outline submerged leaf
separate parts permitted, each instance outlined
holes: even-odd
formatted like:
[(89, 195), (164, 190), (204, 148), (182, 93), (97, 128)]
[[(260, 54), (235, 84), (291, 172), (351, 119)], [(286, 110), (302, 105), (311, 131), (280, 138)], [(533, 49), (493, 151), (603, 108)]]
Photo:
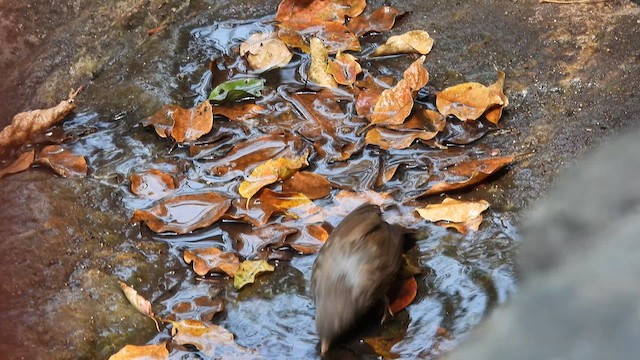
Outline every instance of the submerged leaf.
[(373, 52), (372, 56), (376, 56), (391, 55), (407, 53), (415, 53), (425, 55), (431, 51), (433, 44), (433, 40), (426, 31), (420, 30), (413, 30), (401, 35), (390, 37), (387, 42), (379, 47)]
[(234, 335), (222, 327), (214, 324), (204, 322), (197, 320), (189, 319), (175, 322), (171, 322), (172, 326), (171, 333), (174, 342), (181, 345), (191, 345), (195, 347), (209, 358), (222, 359), (229, 359), (233, 358), (240, 359), (257, 359), (261, 358), (253, 351), (242, 347), (236, 344), (234, 340)]
[(279, 180), (285, 179), (291, 176), (298, 170), (308, 165), (307, 158), (310, 152), (306, 151), (301, 156), (294, 158), (290, 158), (282, 157), (268, 161), (255, 168), (251, 173), (240, 185), (238, 190), (240, 195), (245, 198), (249, 199), (264, 186), (274, 183)]
[(157, 169), (151, 169), (140, 173), (131, 175), (130, 179), (131, 185), (131, 191), (138, 196), (153, 199), (159, 199), (171, 193), (176, 187), (176, 181), (174, 177)]
[(136, 290), (121, 281), (118, 281), (119, 284), (128, 301), (132, 304), (137, 311), (150, 318), (155, 322), (157, 330), (160, 331), (159, 326), (151, 307), (151, 303), (147, 300), (138, 294)]
[(251, 68), (259, 72), (263, 72), (273, 68), (286, 66), (290, 61), (293, 55), (289, 50), (283, 41), (276, 37), (275, 33), (255, 33), (240, 45), (240, 54), (246, 57)]
[(342, 51), (351, 50), (356, 51), (360, 51), (360, 44), (356, 36), (348, 30), (342, 21), (336, 21), (328, 22), (316, 20), (301, 20), (297, 21), (290, 21), (279, 24), (278, 37), (288, 45), (294, 48), (299, 48), (303, 51), (308, 53), (309, 49), (308, 40), (315, 37), (321, 39), (328, 52), (332, 54)]
[(251, 78), (249, 79), (244, 79), (230, 80), (220, 84), (213, 89), (210, 94), (209, 99), (214, 102), (217, 103), (225, 101), (234, 101), (247, 98), (255, 97), (259, 97), (263, 94), (261, 92), (265, 87), (265, 80), (260, 78)]
[(88, 169), (86, 161), (83, 156), (73, 154), (72, 152), (57, 145), (49, 145), (42, 149), (36, 158), (36, 162), (48, 166), (61, 176), (63, 177), (74, 176), (80, 176), (78, 177), (86, 176)]
[(357, 75), (361, 73), (362, 69), (357, 60), (353, 55), (345, 53), (339, 53), (335, 56), (335, 60), (329, 62), (328, 71), (333, 77), (338, 84), (349, 86), (353, 85), (355, 83)]
[(328, 87), (337, 87), (337, 84), (333, 77), (327, 72), (328, 68), (328, 52), (320, 39), (315, 37), (310, 39), (310, 53), (311, 61), (308, 74), (308, 79), (321, 86)]
[(446, 198), (439, 204), (430, 204), (423, 208), (416, 209), (421, 217), (432, 222), (441, 221), (441, 220), (453, 222), (465, 222), (478, 217), (484, 211), (489, 207), (489, 203), (484, 200), (476, 201), (462, 201), (451, 198)]
[(132, 217), (131, 222), (145, 222), (150, 229), (155, 232), (174, 232), (178, 234), (184, 234), (200, 228), (209, 226), (221, 218), (231, 204), (231, 200), (224, 196), (216, 192), (205, 192), (203, 193), (188, 194), (164, 198), (150, 208), (142, 210), (136, 209)]
[(233, 277), (239, 268), (240, 262), (239, 258), (234, 253), (228, 252), (224, 252), (217, 248), (211, 247), (212, 248), (207, 248), (191, 250), (185, 250), (183, 254), (183, 258), (186, 263), (189, 264), (193, 263), (194, 272), (200, 276), (204, 276), (211, 272), (222, 272), (227, 274), (228, 276)]
[(239, 290), (246, 285), (255, 282), (255, 277), (259, 274), (263, 272), (271, 272), (276, 269), (265, 260), (247, 260), (242, 262), (240, 266), (240, 270), (236, 274), (234, 278), (234, 287)]
[(323, 209), (317, 206), (306, 196), (302, 193), (290, 192), (275, 192), (269, 189), (264, 189), (259, 198), (260, 200), (260, 206), (266, 214), (270, 215), (273, 213), (282, 213), (293, 219), (305, 218), (321, 212)]
[(394, 149), (404, 149), (410, 146), (416, 139), (429, 140), (433, 138), (437, 135), (437, 132), (430, 132), (422, 130), (414, 131), (398, 131), (380, 127), (376, 127), (370, 130), (369, 130), (365, 138), (365, 142), (368, 144), (375, 145), (385, 150)]
[(367, 16), (359, 16), (351, 19), (347, 25), (348, 28), (358, 37), (370, 32), (382, 32), (390, 30), (393, 26), (397, 17), (405, 13), (391, 6), (383, 6)]
[(238, 234), (237, 248), (239, 253), (246, 258), (252, 259), (257, 258), (259, 254), (271, 246), (274, 247), (282, 247), (289, 236), (298, 232), (297, 229), (279, 224), (269, 224), (269, 225), (253, 229), (249, 233), (243, 232)]
[(446, 176), (451, 178), (438, 182), (433, 185), (425, 192), (418, 197), (431, 195), (454, 190), (477, 184), (495, 172), (501, 169), (515, 160), (515, 156), (505, 156), (503, 157), (498, 157), (468, 161), (453, 166), (446, 170)]
[(259, 105), (255, 104), (247, 103), (248, 104), (240, 103), (232, 103), (230, 104), (213, 106), (212, 111), (214, 115), (221, 115), (227, 118), (232, 121), (243, 121), (249, 119), (254, 118), (267, 109)]
[(390, 300), (389, 309), (392, 314), (397, 314), (408, 306), (415, 298), (417, 294), (417, 283), (414, 277), (412, 276), (405, 279), (401, 282), (399, 282), (393, 285), (392, 286), (388, 293), (389, 299)]
[(0, 179), (7, 175), (16, 173), (21, 172), (29, 168), (32, 164), (34, 160), (34, 150), (30, 150), (19, 155), (17, 159), (13, 161), (10, 165), (0, 170)]
[(304, 194), (311, 200), (323, 198), (329, 195), (332, 187), (330, 182), (324, 176), (314, 173), (305, 171), (301, 171), (296, 173), (291, 177), (287, 179), (283, 182), (283, 192), (298, 192)]
[(167, 348), (167, 342), (163, 342), (159, 344), (145, 345), (126, 345), (115, 354), (108, 358), (110, 360), (164, 360), (169, 358), (169, 352)]
[(210, 132), (213, 126), (213, 116), (211, 104), (207, 101), (205, 101), (196, 107), (191, 109), (186, 109), (176, 105), (165, 105), (156, 113), (143, 121), (144, 126), (153, 125), (157, 134), (161, 137), (165, 138), (171, 136), (176, 142), (180, 143), (193, 141)]
[(478, 231), (479, 228), (483, 221), (483, 216), (481, 215), (477, 217), (464, 222), (457, 223), (453, 222), (439, 221), (435, 223), (438, 225), (447, 228), (452, 228), (464, 235), (466, 235), (470, 230), (474, 231)]

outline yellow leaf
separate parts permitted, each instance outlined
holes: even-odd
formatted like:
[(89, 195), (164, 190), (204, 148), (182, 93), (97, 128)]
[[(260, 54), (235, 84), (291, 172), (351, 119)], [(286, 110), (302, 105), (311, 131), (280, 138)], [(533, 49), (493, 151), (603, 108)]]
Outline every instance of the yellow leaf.
[(157, 360), (168, 359), (169, 354), (166, 341), (159, 344), (138, 346), (136, 345), (127, 345), (115, 354), (110, 357), (109, 360)]
[(413, 30), (401, 35), (390, 37), (387, 42), (379, 47), (373, 52), (372, 56), (378, 56), (399, 54), (406, 53), (416, 53), (424, 55), (428, 54), (430, 52), (434, 41), (425, 30)]
[(239, 187), (239, 194), (243, 197), (249, 199), (263, 187), (279, 180), (283, 180), (293, 175), (298, 170), (308, 165), (307, 158), (309, 153), (307, 149), (301, 156), (293, 159), (283, 157), (276, 159), (269, 160), (254, 169), (246, 180), (241, 183)]
[(476, 201), (462, 201), (451, 198), (447, 198), (440, 204), (430, 204), (423, 208), (416, 209), (422, 218), (434, 222), (444, 220), (454, 222), (465, 222), (476, 218), (489, 207), (489, 203), (484, 200)]
[(246, 285), (255, 282), (255, 276), (262, 272), (270, 272), (276, 269), (265, 260), (247, 260), (242, 262), (239, 270), (236, 274), (234, 278), (234, 286), (236, 289), (240, 289)]
[(256, 33), (251, 36), (244, 42), (240, 45), (240, 54), (246, 57), (248, 62), (252, 69), (263, 72), (273, 68), (286, 66), (289, 63), (293, 55), (289, 50), (285, 43), (276, 36), (275, 33)]
[(328, 51), (325, 47), (323, 42), (318, 38), (310, 38), (310, 50), (311, 62), (309, 70), (308, 79), (320, 85), (326, 87), (337, 87), (337, 83), (327, 71), (328, 63)]
[(122, 281), (118, 282), (124, 293), (128, 301), (141, 313), (152, 319), (155, 322), (157, 330), (160, 331), (159, 326), (151, 307), (151, 303), (138, 294), (137, 291), (130, 287)]

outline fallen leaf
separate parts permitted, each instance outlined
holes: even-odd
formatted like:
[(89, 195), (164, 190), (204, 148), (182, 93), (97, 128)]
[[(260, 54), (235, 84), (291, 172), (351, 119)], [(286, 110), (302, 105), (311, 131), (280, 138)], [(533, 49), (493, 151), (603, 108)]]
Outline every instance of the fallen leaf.
[(284, 245), (285, 241), (289, 236), (298, 232), (297, 229), (279, 224), (269, 224), (269, 225), (254, 229), (250, 232), (246, 233), (241, 232), (238, 234), (237, 249), (239, 254), (247, 258), (253, 259), (257, 257), (259, 253), (271, 246), (279, 247)]
[(415, 298), (417, 294), (417, 283), (414, 277), (409, 277), (396, 284), (393, 284), (388, 293), (388, 297), (390, 302), (389, 309), (392, 314), (397, 314), (408, 306)]
[(131, 187), (131, 191), (135, 194), (141, 197), (153, 199), (159, 199), (173, 192), (176, 188), (176, 181), (172, 175), (163, 172), (157, 169), (151, 169), (138, 174), (134, 174), (130, 176)]
[(240, 195), (245, 198), (249, 199), (264, 186), (271, 184), (279, 180), (283, 180), (291, 176), (298, 170), (308, 165), (307, 159), (309, 152), (305, 151), (302, 155), (294, 158), (290, 158), (282, 157), (270, 160), (256, 167), (244, 181), (240, 185), (238, 190)]
[(156, 319), (151, 307), (151, 303), (138, 294), (136, 290), (121, 281), (118, 281), (119, 284), (128, 301), (132, 304), (137, 311), (150, 318), (155, 322), (157, 329), (159, 333), (159, 325)]
[(110, 360), (164, 360), (169, 358), (169, 352), (167, 348), (167, 343), (166, 341), (159, 344), (145, 345), (126, 345), (115, 354), (108, 358)]
[(450, 178), (444, 181), (440, 181), (431, 186), (427, 191), (417, 197), (426, 196), (454, 190), (477, 184), (494, 173), (515, 160), (515, 156), (505, 156), (503, 157), (496, 157), (469, 161), (458, 164), (451, 167), (446, 170), (446, 176)]
[(73, 154), (72, 152), (57, 145), (50, 145), (43, 148), (36, 157), (36, 162), (48, 166), (62, 177), (75, 176), (81, 177), (86, 176), (88, 169), (86, 161), (83, 156)]
[(429, 140), (433, 138), (437, 135), (437, 132), (419, 131), (399, 131), (378, 127), (374, 127), (366, 133), (365, 142), (368, 144), (375, 145), (385, 150), (394, 149), (404, 149), (410, 146), (416, 139)]
[(270, 32), (268, 33), (256, 33), (251, 36), (244, 42), (240, 46), (240, 54), (246, 57), (251, 68), (259, 72), (263, 72), (273, 68), (286, 66), (290, 61), (293, 55), (289, 50), (284, 42), (277, 38), (275, 33)]
[(364, 342), (366, 342), (373, 349), (375, 353), (379, 355), (384, 359), (395, 359), (400, 358), (398, 354), (391, 351), (395, 344), (403, 340), (403, 337), (395, 336), (387, 337), (389, 336), (379, 336), (377, 337), (370, 337), (364, 338)]
[(26, 143), (31, 136), (49, 128), (62, 120), (74, 110), (76, 106), (75, 101), (76, 97), (83, 88), (78, 89), (70, 92), (67, 100), (63, 100), (57, 105), (51, 108), (34, 110), (16, 114), (13, 118), (11, 124), (0, 131), (0, 150), (5, 147), (22, 144)]
[(222, 327), (217, 325), (196, 320), (188, 319), (175, 322), (171, 322), (172, 326), (171, 333), (174, 342), (181, 345), (192, 345), (209, 358), (214, 359), (259, 359), (260, 357), (252, 350), (247, 349), (236, 344), (234, 340), (234, 335)]
[(310, 53), (311, 61), (308, 74), (308, 79), (321, 86), (328, 87), (337, 87), (337, 84), (333, 77), (327, 72), (328, 68), (328, 52), (325, 48), (321, 40), (315, 37), (310, 39)]
[[(334, 205), (326, 210), (326, 213), (333, 219), (337, 218), (341, 219), (361, 205), (367, 203), (373, 204), (381, 207), (395, 203), (393, 199), (388, 193), (382, 193), (371, 190), (361, 191), (363, 192), (355, 192), (347, 190), (343, 190), (334, 195)], [(333, 225), (338, 225), (331, 222), (329, 222)]]
[(489, 86), (489, 89), (499, 95), (504, 104), (495, 105), (488, 108), (484, 115), (486, 119), (492, 123), (497, 124), (501, 118), (502, 112), (504, 107), (508, 106), (509, 102), (503, 91), (505, 78), (505, 73), (499, 70), (498, 74), (498, 78), (495, 83)]
[(196, 107), (191, 109), (186, 109), (176, 105), (165, 105), (156, 113), (143, 121), (144, 126), (153, 125), (157, 134), (164, 139), (170, 136), (178, 143), (188, 142), (197, 140), (202, 136), (210, 132), (213, 126), (213, 119), (212, 106), (208, 101), (204, 101)]
[(402, 124), (412, 111), (415, 93), (427, 83), (429, 78), (428, 72), (422, 65), (426, 58), (422, 56), (410, 65), (404, 73), (403, 79), (398, 82), (393, 88), (384, 90), (377, 101), (371, 116), (371, 123), (381, 125), (397, 125)]
[(189, 264), (193, 263), (193, 268), (195, 273), (201, 276), (205, 276), (210, 272), (222, 272), (227, 274), (228, 276), (233, 277), (239, 268), (240, 260), (234, 253), (226, 252), (214, 247), (206, 248), (191, 250), (185, 250), (183, 254), (183, 258), (186, 263)]
[(153, 231), (157, 233), (164, 232), (173, 232), (179, 234), (185, 234), (194, 230), (210, 226), (222, 217), (231, 204), (231, 200), (224, 196), (216, 192), (205, 192), (203, 193), (188, 194), (164, 198), (150, 208), (141, 210), (137, 208), (132, 217), (131, 222), (145, 222), (148, 227)]
[(249, 78), (243, 79), (230, 80), (220, 84), (213, 89), (208, 98), (215, 103), (236, 101), (242, 99), (262, 96), (261, 92), (265, 87), (265, 80), (260, 78)]
[(300, 20), (298, 21), (290, 21), (278, 24), (278, 37), (289, 46), (293, 48), (298, 48), (307, 53), (310, 51), (308, 43), (309, 39), (316, 37), (322, 40), (323, 44), (329, 54), (334, 54), (338, 52), (347, 50), (360, 51), (360, 44), (356, 36), (340, 21), (334, 21), (328, 22), (316, 20)]
[(335, 61), (330, 61), (329, 63), (327, 72), (332, 75), (335, 80), (338, 84), (349, 86), (353, 85), (355, 83), (357, 75), (361, 73), (362, 69), (357, 60), (353, 55), (339, 52), (335, 57)]
[(264, 189), (259, 197), (260, 202), (260, 206), (265, 213), (269, 215), (273, 213), (279, 213), (284, 214), (289, 217), (295, 219), (305, 218), (322, 212), (322, 209), (316, 205), (303, 193), (289, 192), (276, 192), (269, 189)]
[(302, 231), (297, 236), (293, 236), (287, 240), (287, 244), (300, 253), (305, 254), (312, 254), (318, 252), (329, 236), (329, 232), (323, 227), (319, 225), (314, 225), (312, 224), (304, 226)]
[(466, 235), (470, 230), (474, 231), (478, 231), (480, 226), (483, 221), (483, 216), (481, 215), (477, 217), (464, 222), (457, 223), (453, 222), (439, 221), (435, 223), (438, 225), (447, 228), (452, 228), (464, 235)]
[(315, 173), (304, 171), (300, 171), (284, 181), (282, 186), (283, 192), (296, 192), (304, 194), (307, 197), (312, 200), (323, 198), (329, 195), (332, 187), (330, 182), (323, 176)]
[(0, 179), (7, 175), (16, 173), (24, 171), (30, 167), (34, 160), (35, 154), (34, 150), (31, 150), (20, 154), (17, 159), (13, 161), (10, 165), (0, 170)]
[(360, 16), (352, 18), (346, 26), (358, 37), (370, 32), (382, 32), (390, 30), (394, 25), (396, 18), (405, 13), (391, 6), (383, 6), (367, 16)]
[(445, 129), (447, 122), (445, 117), (436, 111), (425, 109), (417, 109), (415, 107), (410, 116), (406, 119), (404, 123), (400, 125), (386, 125), (387, 128), (400, 131), (405, 131), (408, 129), (427, 130), (431, 132), (439, 132)]
[(431, 204), (427, 205), (423, 208), (417, 208), (416, 210), (420, 215), (423, 218), (432, 222), (442, 221), (441, 220), (460, 223), (468, 221), (476, 218), (489, 207), (489, 203), (485, 200), (473, 201), (463, 201), (450, 198), (446, 198), (439, 204)]
[(372, 54), (372, 56), (379, 56), (400, 54), (407, 53), (415, 53), (425, 55), (431, 51), (433, 44), (433, 40), (425, 30), (413, 30), (401, 35), (395, 36), (391, 36), (386, 43), (378, 47)]
[(225, 105), (219, 105), (213, 106), (212, 111), (213, 115), (221, 115), (227, 118), (232, 121), (239, 121), (241, 122), (256, 117), (262, 113), (266, 111), (266, 109), (260, 105), (248, 103), (233, 103)]
[(463, 121), (470, 120), (476, 120), (490, 108), (492, 109), (490, 113), (491, 121), (497, 123), (501, 114), (502, 108), (508, 104), (508, 100), (502, 91), (502, 86), (504, 82), (504, 73), (500, 72), (498, 76), (498, 81), (493, 85), (489, 87), (476, 82), (465, 83), (446, 88), (437, 94), (436, 105), (439, 112), (445, 116), (452, 115)]
[(289, 0), (284, 0), (279, 4), (275, 19), (277, 22), (296, 21), (303, 19), (315, 19), (325, 21), (339, 21), (344, 22), (345, 17), (355, 17), (361, 14), (366, 6), (366, 0), (319, 0), (311, 1)]
[(246, 260), (240, 264), (240, 270), (236, 274), (234, 278), (234, 287), (239, 290), (246, 285), (254, 282), (257, 275), (263, 272), (271, 272), (276, 269), (265, 260)]

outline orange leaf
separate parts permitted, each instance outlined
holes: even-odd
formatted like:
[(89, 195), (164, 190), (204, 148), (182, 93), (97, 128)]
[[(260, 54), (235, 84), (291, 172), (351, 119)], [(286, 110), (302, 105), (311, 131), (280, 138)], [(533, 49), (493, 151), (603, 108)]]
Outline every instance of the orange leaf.
[(434, 222), (443, 220), (446, 221), (462, 223), (476, 218), (489, 207), (489, 203), (485, 200), (475, 201), (463, 201), (450, 198), (446, 198), (439, 204), (431, 204), (427, 205), (423, 208), (417, 208), (416, 210), (422, 218)]
[(161, 200), (154, 206), (150, 208), (142, 210), (136, 209), (130, 222), (145, 222), (150, 229), (155, 232), (174, 232), (178, 234), (184, 234), (200, 228), (208, 227), (222, 217), (231, 204), (231, 200), (224, 196), (216, 192), (201, 193), (182, 195), (165, 198)]
[(359, 37), (369, 32), (382, 32), (390, 30), (393, 26), (397, 17), (405, 13), (391, 6), (383, 6), (367, 16), (359, 16), (351, 19), (347, 25), (347, 26), (355, 35)]
[(315, 205), (307, 196), (302, 193), (288, 192), (275, 192), (269, 189), (264, 189), (259, 197), (260, 201), (260, 206), (266, 214), (278, 213), (282, 213), (294, 219), (305, 218), (318, 213), (322, 212), (322, 208)]
[(328, 196), (331, 190), (331, 183), (324, 177), (315, 173), (304, 171), (295, 173), (292, 177), (286, 179), (283, 183), (283, 192), (298, 192), (304, 194), (311, 200), (323, 198)]
[(509, 102), (503, 91), (504, 84), (505, 78), (505, 73), (499, 70), (498, 74), (498, 78), (495, 83), (489, 86), (489, 89), (499, 95), (503, 102), (503, 104), (499, 105), (495, 105), (489, 108), (484, 114), (486, 119), (491, 122), (497, 124), (501, 117), (503, 108), (508, 106)]
[(355, 83), (357, 75), (361, 73), (362, 69), (354, 56), (349, 54), (339, 52), (335, 57), (335, 60), (329, 62), (328, 72), (332, 75), (337, 83), (343, 85), (350, 86)]
[(171, 193), (176, 187), (176, 181), (172, 176), (157, 169), (152, 169), (138, 174), (134, 174), (130, 176), (131, 187), (131, 191), (138, 196), (153, 199), (159, 199)]
[(169, 358), (169, 352), (167, 348), (167, 342), (163, 342), (159, 344), (136, 346), (138, 345), (126, 345), (115, 354), (110, 357), (109, 360), (164, 360)]
[(283, 0), (278, 7), (275, 20), (279, 22), (283, 22), (291, 20), (314, 19), (325, 21), (337, 21), (344, 22), (345, 16), (350, 17), (355, 17), (361, 14), (366, 6), (366, 0), (297, 0)]
[(502, 108), (508, 104), (508, 100), (502, 91), (502, 87), (504, 82), (504, 73), (500, 72), (498, 76), (498, 81), (490, 87), (474, 82), (464, 83), (447, 88), (437, 94), (436, 103), (439, 112), (446, 116), (453, 115), (459, 119), (464, 121), (477, 119), (490, 108), (489, 117), (491, 122), (497, 123), (502, 112)]
[(303, 254), (310, 254), (315, 253), (320, 250), (330, 233), (326, 229), (319, 225), (306, 225), (301, 233), (297, 236), (292, 237), (287, 243), (295, 250)]
[(224, 272), (232, 278), (238, 270), (240, 263), (240, 261), (236, 255), (230, 252), (222, 252), (219, 248), (211, 248), (207, 248), (191, 250), (185, 250), (183, 254), (183, 258), (186, 263), (189, 264), (193, 263), (193, 268), (197, 275), (203, 276), (210, 272)]
[[(454, 190), (477, 184), (495, 172), (501, 169), (515, 160), (515, 156), (505, 156), (503, 157), (498, 157), (467, 161), (448, 168), (446, 174), (453, 179), (438, 182), (433, 185), (424, 193), (418, 197), (431, 195)], [(460, 178), (466, 178), (461, 181)]]
[(397, 314), (408, 306), (415, 298), (417, 294), (417, 283), (414, 277), (410, 277), (394, 285), (389, 291), (389, 296), (390, 302), (389, 309), (393, 314)]
[(24, 171), (30, 167), (34, 160), (34, 150), (31, 150), (20, 154), (17, 159), (13, 161), (10, 165), (0, 170), (0, 179), (7, 175), (16, 173)]
[(308, 53), (309, 49), (308, 40), (314, 37), (321, 39), (328, 52), (334, 54), (340, 51), (351, 50), (356, 51), (360, 51), (360, 44), (356, 36), (348, 30), (346, 26), (341, 22), (335, 21), (331, 22), (327, 22), (316, 20), (296, 20), (279, 24), (278, 37), (289, 46), (295, 48), (299, 48), (303, 51)]
[(195, 347), (209, 358), (221, 359), (242, 358), (258, 358), (254, 351), (242, 347), (236, 344), (234, 340), (234, 335), (222, 327), (214, 324), (206, 323), (201, 321), (188, 319), (176, 322), (171, 322), (172, 326), (171, 333), (174, 342), (181, 345), (191, 345)]
[(298, 170), (308, 165), (307, 158), (309, 154), (308, 149), (300, 156), (292, 159), (283, 157), (267, 161), (254, 169), (248, 177), (240, 185), (238, 190), (240, 195), (245, 198), (249, 199), (264, 186), (271, 184), (279, 180), (285, 179), (291, 176)]
[(409, 53), (415, 53), (425, 55), (431, 51), (433, 44), (433, 40), (426, 31), (420, 30), (413, 30), (401, 35), (390, 37), (385, 44), (381, 45), (373, 52), (371, 56), (379, 56)]
[(385, 150), (394, 149), (404, 149), (410, 146), (416, 139), (429, 140), (433, 138), (437, 135), (437, 132), (419, 131), (397, 131), (375, 126), (373, 129), (369, 130), (365, 138), (365, 142), (368, 144), (375, 145)]
[(191, 109), (186, 109), (176, 105), (165, 105), (155, 114), (143, 121), (144, 126), (153, 125), (157, 134), (164, 138), (171, 136), (176, 142), (180, 143), (193, 141), (210, 132), (213, 125), (213, 118), (212, 107), (208, 100)]
[(224, 105), (217, 105), (212, 107), (212, 113), (215, 115), (221, 115), (227, 118), (232, 121), (244, 121), (249, 119), (254, 118), (265, 111), (266, 109), (260, 105), (247, 103), (231, 103)]
[(86, 161), (83, 156), (75, 155), (70, 151), (65, 149), (58, 145), (50, 145), (41, 150), (37, 157), (36, 162), (43, 164), (51, 168), (62, 177), (73, 176), (86, 176), (88, 169)]
[(136, 290), (121, 281), (118, 281), (119, 284), (128, 301), (132, 304), (137, 311), (150, 318), (155, 322), (157, 330), (160, 331), (159, 326), (151, 307), (151, 303), (147, 300), (138, 294)]
[(481, 215), (473, 219), (463, 222), (457, 223), (453, 222), (439, 221), (435, 223), (438, 225), (447, 228), (452, 228), (465, 236), (470, 230), (474, 231), (478, 231), (480, 226), (483, 221), (483, 216)]

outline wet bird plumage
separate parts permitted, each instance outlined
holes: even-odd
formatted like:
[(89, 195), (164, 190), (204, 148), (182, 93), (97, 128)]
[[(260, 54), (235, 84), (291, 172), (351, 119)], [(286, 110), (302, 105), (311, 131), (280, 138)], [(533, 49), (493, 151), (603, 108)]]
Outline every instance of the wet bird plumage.
[(311, 289), (316, 307), (316, 324), (321, 343), (322, 353), (326, 352), (331, 342), (354, 325), (357, 320), (377, 303), (385, 299), (385, 294), (398, 273), (401, 263), (402, 241), (401, 230), (385, 222), (378, 207), (373, 205), (363, 205), (352, 212), (336, 227), (320, 251), (313, 267), (311, 282)]

